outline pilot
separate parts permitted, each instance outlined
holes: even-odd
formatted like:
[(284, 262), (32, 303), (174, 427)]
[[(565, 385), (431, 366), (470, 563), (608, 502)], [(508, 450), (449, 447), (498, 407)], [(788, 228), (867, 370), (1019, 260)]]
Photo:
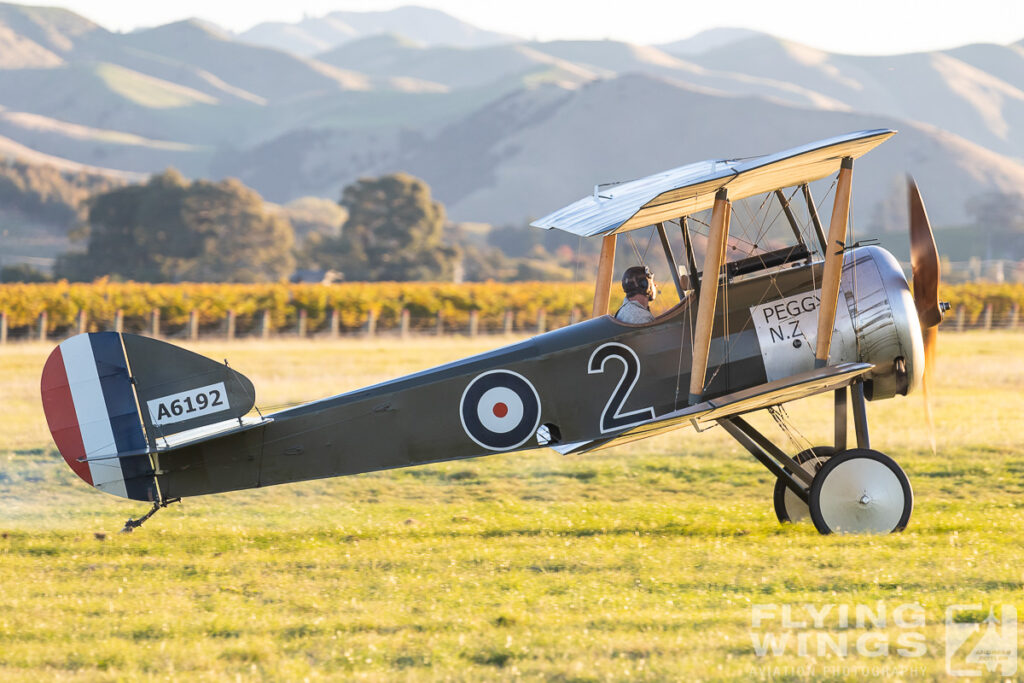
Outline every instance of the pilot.
[(622, 286), (626, 296), (625, 300), (615, 315), (616, 319), (631, 324), (642, 324), (654, 321), (654, 316), (649, 309), (649, 304), (655, 300), (657, 293), (653, 275), (647, 266), (632, 266), (625, 271), (622, 278)]

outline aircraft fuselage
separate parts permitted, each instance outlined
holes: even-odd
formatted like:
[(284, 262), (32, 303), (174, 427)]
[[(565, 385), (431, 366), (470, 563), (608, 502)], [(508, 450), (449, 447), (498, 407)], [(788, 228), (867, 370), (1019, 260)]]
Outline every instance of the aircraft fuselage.
[[(686, 407), (689, 383), (695, 296), (691, 296), (649, 325), (633, 326), (602, 316), (479, 355), (371, 387), (305, 404), (270, 415), (272, 421), (252, 429), (157, 453), (159, 487), (164, 498), (184, 497), (520, 450), (602, 439), (628, 426)], [(720, 282), (704, 396), (710, 398), (813, 369), (821, 264), (804, 261)], [(881, 399), (905, 393), (920, 379), (923, 355), (920, 328), (907, 283), (894, 257), (879, 247), (861, 247), (846, 254), (830, 362), (859, 361), (876, 365), (866, 377), (868, 398)]]

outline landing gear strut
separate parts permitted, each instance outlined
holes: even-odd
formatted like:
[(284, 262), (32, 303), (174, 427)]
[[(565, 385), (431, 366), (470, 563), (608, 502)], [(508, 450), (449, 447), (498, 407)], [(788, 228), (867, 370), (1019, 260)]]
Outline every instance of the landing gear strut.
[(857, 447), (847, 450), (847, 387), (835, 390), (835, 447), (823, 446), (805, 450), (790, 458), (741, 417), (733, 416), (719, 419), (721, 426), (777, 477), (774, 495), (775, 512), (780, 522), (796, 522), (810, 517), (819, 533), (889, 533), (903, 530), (907, 525), (913, 506), (913, 495), (909, 480), (900, 466), (887, 455), (870, 449), (863, 382), (855, 381), (849, 387)]

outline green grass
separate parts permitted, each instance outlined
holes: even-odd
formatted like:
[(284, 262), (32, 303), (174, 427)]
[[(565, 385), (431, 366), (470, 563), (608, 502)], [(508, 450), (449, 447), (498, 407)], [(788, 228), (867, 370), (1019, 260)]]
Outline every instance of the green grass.
[[(897, 458), (911, 476), (917, 503), (907, 532), (885, 537), (821, 537), (807, 524), (780, 527), (773, 518), (770, 475), (716, 428), (700, 435), (686, 430), (595, 455), (515, 454), (188, 500), (162, 511), (132, 535), (117, 534), (125, 519), (146, 508), (94, 491), (71, 474), (51, 445), (39, 405), (37, 376), (50, 347), (36, 344), (0, 346), (4, 387), (0, 417), (0, 680), (237, 679), (541, 679), (562, 681), (700, 679), (858, 679), (885, 665), (906, 679), (945, 678), (942, 614), (949, 604), (1010, 604), (1024, 610), (1020, 551), (1024, 521), (1024, 446), (1020, 437), (1024, 379), (1024, 334), (944, 335), (934, 400), (939, 453), (931, 454), (919, 396), (869, 404), (873, 445)], [(201, 343), (195, 350), (230, 362), (254, 380), (263, 406), (319, 397), (463, 356), (496, 343), (483, 341)], [(877, 604), (880, 600), (891, 613), (887, 628), (872, 630), (827, 621), (829, 635), (889, 637), (894, 649), (886, 657), (755, 656), (751, 635), (783, 631), (777, 617), (764, 628), (751, 629), (752, 604), (811, 606)], [(894, 652), (901, 631), (890, 610), (915, 601), (924, 609), (924, 658), (904, 658)], [(829, 398), (789, 408), (803, 436), (825, 444), (831, 431)], [(760, 418), (767, 433), (785, 438)]]

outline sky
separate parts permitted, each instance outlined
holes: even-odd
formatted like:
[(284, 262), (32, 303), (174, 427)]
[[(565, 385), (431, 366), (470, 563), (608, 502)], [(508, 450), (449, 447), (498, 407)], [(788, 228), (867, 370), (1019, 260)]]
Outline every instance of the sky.
[[(496, 0), (273, 0), (222, 1), (218, 0), (176, 0), (170, 3), (133, 0), (51, 0), (53, 4), (71, 9), (112, 30), (126, 31), (192, 17), (205, 19), (237, 33), (264, 21), (298, 21), (305, 15), (320, 16), (336, 10), (363, 11), (387, 9), (412, 4), (436, 8), (481, 28), (509, 33), (530, 39), (615, 39), (641, 44), (657, 44), (682, 39), (706, 29), (725, 26), (751, 28), (832, 52), (859, 54), (889, 54), (947, 48), (974, 42), (1010, 43), (1024, 39), (1024, 0), (802, 0), (732, 0), (728, 2), (677, 0), (518, 0), (503, 2)], [(52, 4), (45, 1), (21, 0), (26, 4)]]

